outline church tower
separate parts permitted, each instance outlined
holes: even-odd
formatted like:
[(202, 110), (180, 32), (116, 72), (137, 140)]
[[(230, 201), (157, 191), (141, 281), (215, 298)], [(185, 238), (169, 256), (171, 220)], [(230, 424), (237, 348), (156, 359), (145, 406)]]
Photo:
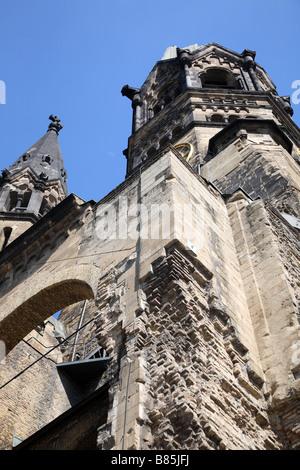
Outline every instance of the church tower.
[(58, 118), (52, 114), (49, 118), (51, 122), (45, 135), (40, 139), (18, 158), (16, 162), (2, 172), (0, 183), (0, 249), (3, 249), (54, 207), (67, 196), (66, 174), (58, 140), (58, 135), (63, 126)]
[[(271, 199), (280, 209), (299, 216), (299, 195), (297, 189), (297, 171), (299, 160), (299, 135), (298, 128), (292, 119), (293, 112), (289, 96), (279, 96), (276, 87), (264, 69), (255, 62), (256, 52), (246, 49), (240, 54), (214, 43), (200, 45), (196, 44), (182, 49), (174, 46), (168, 48), (163, 57), (154, 67), (141, 88), (123, 87), (122, 93), (132, 101), (133, 113), (132, 134), (129, 139), (128, 148), (124, 152), (127, 158), (127, 176), (143, 162), (160, 152), (168, 143), (175, 147), (197, 173), (217, 186), (222, 193), (228, 194), (240, 187), (253, 198)], [(250, 147), (261, 154), (260, 162), (256, 157), (243, 162), (239, 155), (247, 153)], [(288, 167), (276, 176), (280, 158), (288, 162)], [(266, 176), (273, 172), (271, 180)], [(288, 202), (286, 197), (287, 191), (290, 197)], [(259, 176), (255, 175), (259, 170)]]
[[(255, 61), (256, 53), (248, 49), (238, 53), (214, 43), (180, 48), (172, 45), (156, 64), (140, 87), (125, 85), (120, 92), (132, 103), (132, 132), (128, 139), (126, 179), (100, 201), (84, 201), (72, 194), (66, 197), (65, 173), (58, 145), (59, 120), (53, 117), (47, 133), (13, 165), (2, 173), (0, 202), (4, 237), (0, 254), (0, 342), (7, 347), (7, 358), (1, 368), (0, 399), (0, 447), (10, 449), (15, 435), (19, 438), (16, 450), (152, 450), (156, 451), (223, 450), (300, 450), (300, 335), (299, 248), (300, 210), (299, 129), (292, 118), (293, 112), (288, 96), (279, 96), (269, 74)], [(47, 319), (57, 311), (66, 333), (57, 332), (50, 350), (43, 349)], [(23, 233), (10, 244), (9, 230), (14, 225)]]

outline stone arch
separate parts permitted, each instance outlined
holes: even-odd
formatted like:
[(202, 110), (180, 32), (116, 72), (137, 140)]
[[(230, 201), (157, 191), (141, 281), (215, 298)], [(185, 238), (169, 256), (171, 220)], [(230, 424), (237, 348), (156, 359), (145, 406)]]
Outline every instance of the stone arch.
[(221, 114), (216, 113), (216, 114), (211, 115), (210, 117), (210, 121), (213, 122), (223, 123), (224, 121), (224, 116)]
[(234, 121), (239, 118), (239, 116), (235, 114), (230, 114), (228, 118), (228, 122), (230, 123)]
[(225, 68), (217, 67), (210, 67), (200, 74), (200, 78), (202, 83), (202, 88), (212, 88), (233, 89), (240, 88), (239, 82), (231, 71)]
[(59, 310), (82, 300), (90, 299), (94, 299), (94, 293), (90, 285), (85, 281), (78, 279), (67, 279), (49, 285), (27, 299), (11, 311), (0, 323), (0, 340), (5, 342), (6, 354), (19, 343), (33, 329)]

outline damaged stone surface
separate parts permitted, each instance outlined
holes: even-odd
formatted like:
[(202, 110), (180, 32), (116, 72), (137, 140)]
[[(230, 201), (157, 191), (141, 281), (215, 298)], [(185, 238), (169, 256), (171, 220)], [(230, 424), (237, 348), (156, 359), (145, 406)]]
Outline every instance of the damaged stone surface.
[[(287, 101), (278, 96), (268, 74), (254, 61), (255, 53), (246, 49), (241, 55), (212, 43), (185, 51), (178, 48), (168, 57), (157, 63), (140, 89), (127, 86), (121, 91), (133, 104), (133, 133), (128, 142), (126, 180), (98, 202), (86, 202), (71, 194), (0, 252), (0, 339), (7, 345), (7, 356), (0, 366), (1, 448), (11, 449), (14, 435), (22, 440), (19, 449), (182, 450), (300, 450), (299, 420), (300, 416), (299, 231), (287, 216), (299, 218), (299, 130), (292, 120)], [(58, 359), (65, 364), (81, 365), (97, 359), (104, 367), (79, 379), (56, 366)], [(66, 337), (58, 337), (47, 318), (59, 310)]]

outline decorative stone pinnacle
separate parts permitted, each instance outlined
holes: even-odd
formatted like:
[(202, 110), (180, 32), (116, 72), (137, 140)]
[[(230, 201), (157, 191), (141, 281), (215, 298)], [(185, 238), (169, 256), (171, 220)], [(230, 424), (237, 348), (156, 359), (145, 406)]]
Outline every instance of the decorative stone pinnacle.
[(53, 116), (52, 113), (49, 117), (49, 118), (52, 122), (50, 123), (48, 127), (48, 131), (53, 130), (58, 134), (58, 133), (63, 127), (64, 126), (60, 123), (60, 119), (56, 116)]

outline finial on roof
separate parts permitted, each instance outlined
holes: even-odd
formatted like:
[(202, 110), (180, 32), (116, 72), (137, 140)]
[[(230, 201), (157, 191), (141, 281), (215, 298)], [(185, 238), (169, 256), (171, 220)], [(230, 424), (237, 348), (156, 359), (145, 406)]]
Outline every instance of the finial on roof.
[(49, 118), (52, 122), (50, 123), (48, 127), (48, 131), (53, 130), (58, 134), (58, 133), (63, 127), (61, 123), (60, 124), (60, 120), (57, 116), (53, 116), (52, 113), (49, 117)]

